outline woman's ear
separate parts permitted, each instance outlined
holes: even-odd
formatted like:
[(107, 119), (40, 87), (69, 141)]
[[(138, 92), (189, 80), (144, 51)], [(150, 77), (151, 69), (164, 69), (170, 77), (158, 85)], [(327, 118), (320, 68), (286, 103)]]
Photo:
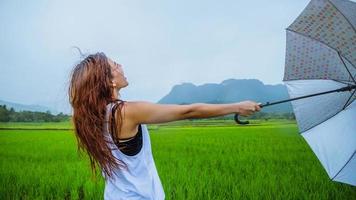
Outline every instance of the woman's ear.
[(112, 80), (111, 83), (111, 87), (116, 87), (117, 86), (115, 82)]

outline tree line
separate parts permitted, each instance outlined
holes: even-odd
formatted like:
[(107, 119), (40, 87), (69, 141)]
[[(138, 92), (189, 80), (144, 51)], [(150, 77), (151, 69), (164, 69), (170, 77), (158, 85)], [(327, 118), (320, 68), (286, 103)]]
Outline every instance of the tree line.
[(50, 111), (42, 112), (26, 111), (22, 111), (16, 112), (12, 107), (9, 109), (4, 105), (0, 105), (0, 122), (57, 122), (66, 121), (70, 119), (70, 116), (62, 113), (62, 112), (56, 115), (52, 115)]

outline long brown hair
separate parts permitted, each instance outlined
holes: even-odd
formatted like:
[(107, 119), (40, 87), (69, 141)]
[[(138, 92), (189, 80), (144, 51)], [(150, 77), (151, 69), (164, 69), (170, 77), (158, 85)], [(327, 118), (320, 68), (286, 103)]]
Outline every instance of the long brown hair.
[[(104, 173), (105, 178), (112, 177), (114, 170), (122, 167), (126, 168), (126, 164), (112, 155), (110, 147), (108, 144), (109, 141), (103, 136), (103, 128), (106, 111), (106, 105), (111, 102), (117, 102), (113, 98), (113, 88), (111, 84), (112, 75), (110, 66), (108, 59), (104, 53), (97, 53), (88, 56), (73, 68), (71, 74), (70, 83), (68, 91), (69, 95), (69, 101), (73, 109), (72, 121), (75, 127), (74, 131), (76, 136), (78, 147), (78, 152), (86, 152), (89, 156), (92, 175), (96, 176), (96, 167), (98, 164)], [(124, 101), (119, 100), (119, 118), (119, 122), (122, 121), (121, 111)], [(117, 140), (116, 133), (116, 125), (114, 131), (110, 132), (115, 142)], [(110, 119), (115, 119), (115, 114), (109, 117), (109, 121), (114, 122), (114, 121)], [(111, 123), (111, 129), (113, 128), (113, 124)], [(122, 123), (119, 123), (120, 129)]]

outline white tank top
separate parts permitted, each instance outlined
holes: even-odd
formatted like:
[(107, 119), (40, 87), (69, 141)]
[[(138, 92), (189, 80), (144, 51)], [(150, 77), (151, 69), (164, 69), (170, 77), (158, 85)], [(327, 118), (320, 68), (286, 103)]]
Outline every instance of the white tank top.
[[(112, 179), (105, 180), (104, 199), (107, 200), (147, 200), (163, 200), (165, 197), (164, 191), (159, 177), (157, 171), (152, 154), (149, 133), (146, 125), (141, 123), (142, 131), (142, 148), (135, 156), (129, 156), (123, 153), (113, 144), (108, 144), (112, 151), (113, 156), (126, 163), (128, 169), (116, 169)], [(104, 134), (110, 142), (113, 142), (109, 130), (109, 125), (108, 121), (110, 113), (114, 103), (107, 104), (105, 124), (104, 127)], [(105, 178), (103, 170), (101, 175)]]

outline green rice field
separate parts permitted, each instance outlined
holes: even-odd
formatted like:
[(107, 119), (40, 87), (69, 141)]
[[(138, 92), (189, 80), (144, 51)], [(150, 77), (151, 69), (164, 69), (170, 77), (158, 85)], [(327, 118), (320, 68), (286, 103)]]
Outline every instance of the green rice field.
[[(294, 121), (253, 121), (251, 125), (245, 126), (236, 126), (232, 120), (185, 120), (176, 122), (157, 125), (149, 125), (152, 148), (156, 165), (166, 194), (166, 199), (215, 199), (324, 199), (356, 199), (356, 187), (336, 182), (330, 181), (326, 173), (316, 157), (302, 137), (298, 133), (298, 129)], [(96, 183), (91, 179), (89, 162), (86, 155), (78, 156), (75, 136), (69, 121), (60, 123), (0, 123), (0, 199), (103, 199), (104, 182), (100, 172)]]

